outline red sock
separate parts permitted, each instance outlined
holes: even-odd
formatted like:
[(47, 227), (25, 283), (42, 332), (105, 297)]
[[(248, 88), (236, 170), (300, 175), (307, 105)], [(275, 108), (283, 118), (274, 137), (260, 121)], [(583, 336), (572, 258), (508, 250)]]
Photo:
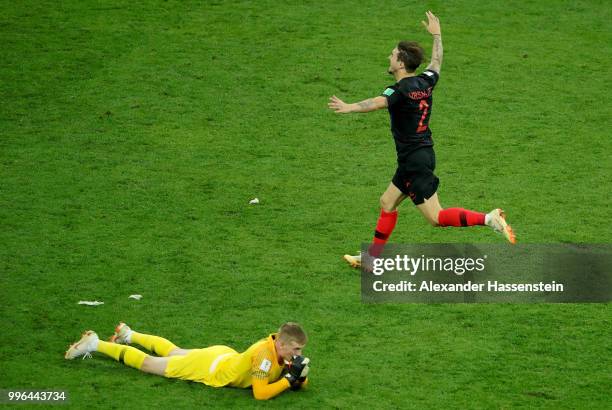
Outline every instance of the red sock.
[(448, 208), (440, 211), (438, 215), (438, 222), (441, 227), (448, 226), (461, 227), (477, 225), (485, 225), (485, 214), (461, 208)]
[(390, 212), (381, 209), (381, 212), (377, 222), (373, 243), (369, 250), (370, 256), (378, 257), (382, 251), (384, 245), (387, 241), (392, 233), (397, 221), (398, 214), (397, 210)]

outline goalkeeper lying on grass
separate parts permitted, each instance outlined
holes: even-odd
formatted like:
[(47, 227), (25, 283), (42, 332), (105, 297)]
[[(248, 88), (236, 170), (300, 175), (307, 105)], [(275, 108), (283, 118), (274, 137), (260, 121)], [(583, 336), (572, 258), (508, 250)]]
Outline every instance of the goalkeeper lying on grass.
[[(302, 351), (307, 341), (307, 336), (299, 324), (289, 322), (282, 325), (277, 333), (272, 334), (254, 344), (243, 353), (239, 353), (229, 347), (220, 345), (199, 349), (181, 349), (168, 340), (161, 337), (139, 333), (132, 330), (124, 323), (119, 324), (109, 342), (101, 341), (93, 330), (85, 332), (80, 340), (69, 347), (65, 355), (66, 359), (91, 356), (91, 352), (97, 351), (125, 364), (145, 372), (171, 378), (176, 378), (198, 382), (215, 387), (229, 386), (243, 388), (252, 387), (254, 397), (259, 400), (266, 400), (274, 397), (288, 389), (297, 390), (307, 383), (307, 376), (309, 369), (309, 359), (302, 356)], [(151, 356), (133, 347), (124, 344), (136, 343), (159, 356)]]

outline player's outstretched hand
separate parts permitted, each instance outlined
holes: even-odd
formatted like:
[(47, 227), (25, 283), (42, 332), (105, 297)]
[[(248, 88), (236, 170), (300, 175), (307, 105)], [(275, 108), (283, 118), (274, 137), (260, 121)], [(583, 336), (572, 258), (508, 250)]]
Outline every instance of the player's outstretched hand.
[(309, 367), (310, 359), (306, 357), (300, 356), (293, 356), (292, 361), (288, 368), (288, 371), (285, 377), (289, 382), (292, 388), (293, 389), (298, 389), (305, 380), (309, 372)]
[(441, 35), (441, 31), (440, 24), (438, 17), (434, 15), (431, 11), (426, 11), (426, 15), (428, 19), (428, 23), (422, 21), (422, 23), (427, 30), (433, 35)]
[(330, 97), (330, 102), (328, 103), (328, 107), (333, 110), (337, 113), (348, 113), (350, 112), (349, 105), (337, 97), (338, 96), (332, 95), (334, 96)]

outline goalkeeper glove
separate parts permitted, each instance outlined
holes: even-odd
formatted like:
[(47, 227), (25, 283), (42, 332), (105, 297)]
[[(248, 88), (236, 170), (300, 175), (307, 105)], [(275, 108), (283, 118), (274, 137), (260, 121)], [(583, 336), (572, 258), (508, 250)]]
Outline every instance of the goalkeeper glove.
[(284, 377), (288, 380), (290, 384), (292, 389), (296, 390), (300, 388), (302, 383), (305, 381), (307, 376), (309, 372), (309, 367), (310, 359), (302, 356), (293, 356), (291, 363), (289, 365), (288, 370)]

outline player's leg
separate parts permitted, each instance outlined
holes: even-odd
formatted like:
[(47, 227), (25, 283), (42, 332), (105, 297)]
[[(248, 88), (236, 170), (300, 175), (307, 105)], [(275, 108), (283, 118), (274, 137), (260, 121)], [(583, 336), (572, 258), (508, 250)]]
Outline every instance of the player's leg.
[[(369, 255), (375, 257), (380, 255), (385, 244), (388, 240), (395, 227), (397, 220), (397, 208), (408, 196), (401, 192), (399, 188), (392, 181), (380, 198), (381, 211), (377, 221), (374, 235), (373, 242), (368, 251)], [(353, 267), (357, 268), (361, 266), (361, 254), (357, 255), (344, 255), (344, 259)], [(397, 171), (393, 181), (397, 180)]]
[(173, 356), (184, 356), (188, 354), (194, 350), (195, 349), (186, 349), (178, 348), (178, 347), (168, 353), (168, 357)]
[(507, 240), (512, 243), (516, 242), (512, 228), (506, 223), (504, 214), (501, 209), (495, 209), (487, 214), (462, 208), (449, 208), (443, 209), (440, 204), (437, 193), (435, 193), (428, 199), (424, 199), (423, 203), (417, 205), (417, 207), (426, 219), (432, 226), (447, 227), (463, 227), (484, 225), (492, 227), (495, 231), (503, 233)]
[(408, 185), (410, 197), (427, 221), (433, 226), (448, 227), (461, 227), (487, 225), (497, 231), (502, 232), (511, 243), (515, 243), (514, 234), (510, 226), (506, 223), (503, 211), (496, 209), (487, 214), (462, 208), (449, 208), (443, 209), (440, 204), (437, 192), (439, 181), (434, 172), (436, 166), (435, 151), (431, 148), (415, 150), (410, 159), (415, 171)]
[(97, 351), (106, 355), (126, 365), (137, 369), (143, 372), (164, 376), (164, 372), (168, 362), (168, 357), (157, 357), (149, 355), (131, 346), (107, 342), (103, 341), (99, 341)]
[(65, 354), (65, 358), (71, 360), (80, 357), (90, 357), (92, 352), (99, 352), (129, 366), (145, 372), (163, 376), (169, 359), (151, 356), (133, 347), (99, 340), (98, 335), (93, 331), (86, 331), (78, 342), (71, 345)]
[(433, 226), (439, 226), (439, 213), (443, 210), (439, 202), (437, 193), (435, 193), (430, 197), (428, 199), (424, 198), (422, 203), (416, 205), (417, 209), (421, 212), (425, 219)]
[(429, 198), (424, 200), (424, 202), (416, 206), (428, 222), (433, 226), (447, 227), (448, 226), (461, 227), (482, 225), (486, 225), (487, 215), (483, 213), (460, 208), (450, 208), (444, 209), (441, 207), (437, 193), (435, 193)]
[(159, 336), (145, 334), (133, 331), (129, 326), (122, 322), (115, 328), (115, 333), (111, 338), (111, 342), (121, 344), (127, 344), (136, 343), (161, 357), (185, 355), (189, 353), (190, 349), (181, 349), (168, 340)]
[(392, 181), (380, 198), (380, 202), (381, 210), (390, 213), (396, 211), (398, 207), (408, 196), (401, 191)]
[(166, 371), (170, 358), (168, 357), (161, 357), (147, 356), (143, 362), (140, 370), (144, 372), (161, 376), (166, 376)]
[(389, 184), (386, 190), (380, 198), (381, 211), (375, 229), (373, 240), (368, 252), (371, 256), (375, 257), (379, 256), (390, 237), (396, 225), (398, 216), (397, 208), (408, 196), (397, 187), (395, 180)]
[(441, 207), (437, 193), (435, 193), (427, 199), (424, 198), (423, 203), (416, 205), (419, 210), (427, 221), (433, 226), (447, 227), (446, 226), (462, 227), (480, 225), (486, 225), (486, 214), (461, 208), (450, 208), (444, 209)]
[(486, 215), (485, 213), (469, 210), (462, 208), (448, 208), (444, 209), (440, 208), (435, 222), (431, 221), (432, 225), (443, 227), (457, 227), (480, 226), (486, 225)]

